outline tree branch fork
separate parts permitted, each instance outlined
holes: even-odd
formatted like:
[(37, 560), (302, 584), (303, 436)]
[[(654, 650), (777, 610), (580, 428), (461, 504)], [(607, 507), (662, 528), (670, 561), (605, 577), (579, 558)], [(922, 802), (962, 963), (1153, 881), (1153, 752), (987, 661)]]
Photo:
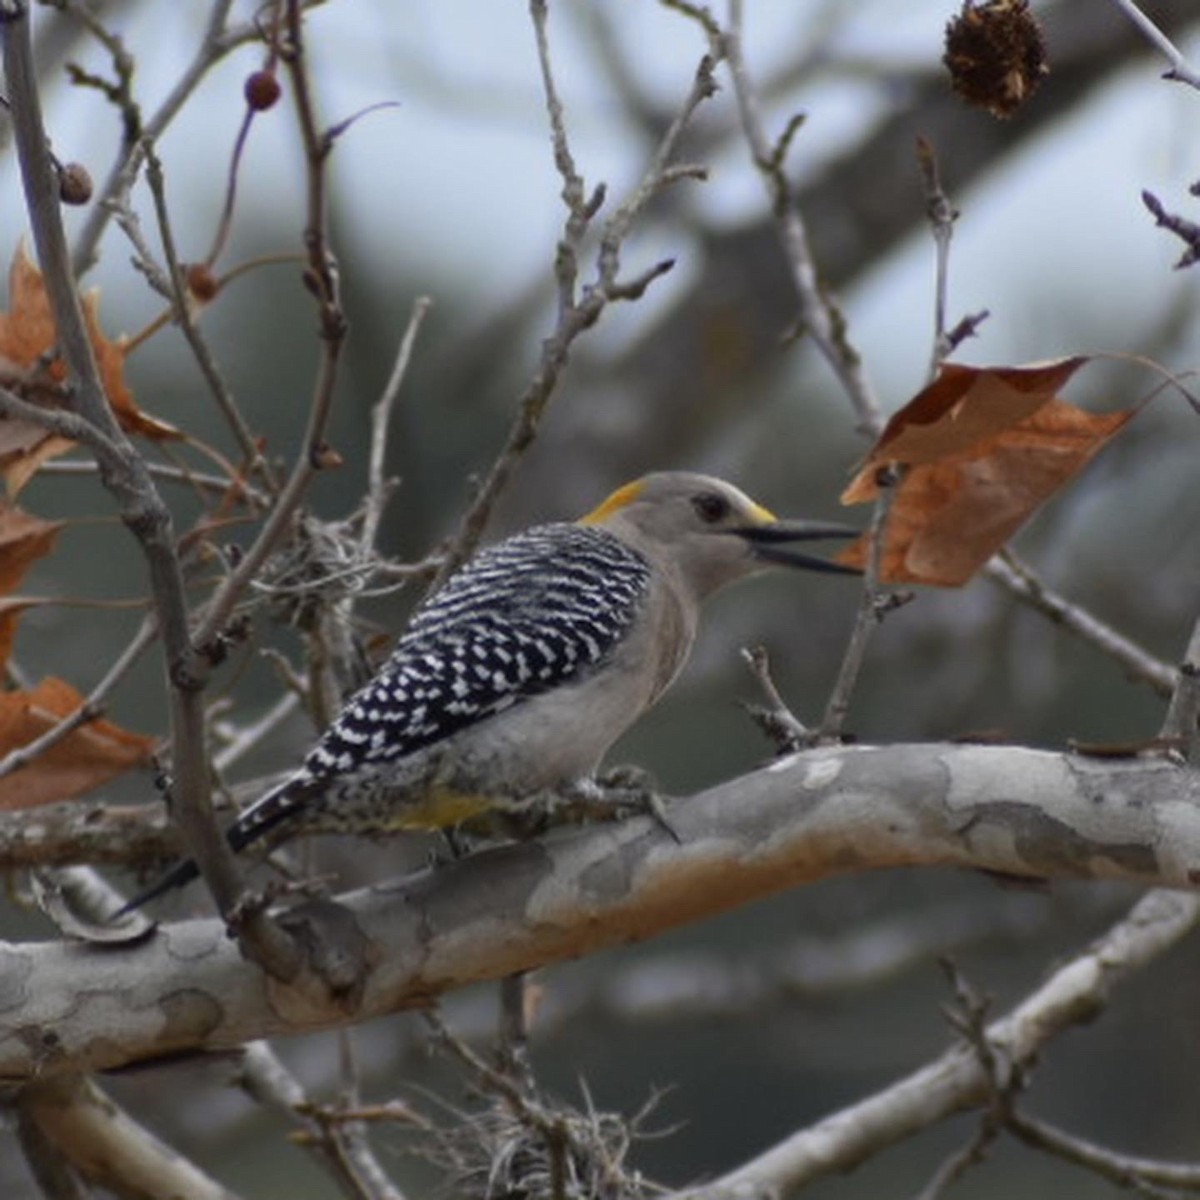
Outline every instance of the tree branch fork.
[(810, 749), (669, 806), (678, 845), (648, 818), (555, 832), (541, 839), (495, 847), (431, 870), (340, 896), (330, 952), (336, 958), (342, 938), (362, 971), (340, 992), (290, 989), (246, 962), (218, 918), (169, 923), (143, 944), (120, 947), (54, 943), (0, 944), (0, 1078), (16, 1081), (57, 1068), (110, 1069), (176, 1054), (230, 1049), (257, 1038), (317, 1031), (427, 1004), (448, 991), (656, 935), (784, 890), (838, 875), (902, 866), (951, 866), (1040, 879), (1121, 879), (1151, 887), (1200, 890), (1200, 774), (1167, 758), (1106, 759), (1009, 747), (934, 744)]

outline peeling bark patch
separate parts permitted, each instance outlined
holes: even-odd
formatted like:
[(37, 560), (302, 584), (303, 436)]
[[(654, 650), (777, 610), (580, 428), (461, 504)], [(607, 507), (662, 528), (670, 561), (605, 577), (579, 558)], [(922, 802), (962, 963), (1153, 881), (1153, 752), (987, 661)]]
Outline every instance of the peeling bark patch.
[(30, 954), (5, 948), (0, 950), (0, 1011), (12, 1008), (18, 1008), (28, 1001), (26, 991), (28, 979), (33, 970), (34, 960)]
[(1021, 802), (1000, 800), (979, 804), (961, 832), (967, 841), (987, 841), (990, 835), (986, 828), (992, 824), (1002, 837), (1009, 839), (1018, 858), (1078, 876), (1096, 877), (1106, 873), (1099, 867), (1102, 862), (1112, 863), (1125, 872), (1153, 877), (1159, 874), (1157, 856), (1151, 846), (1134, 842), (1101, 844), (1082, 836), (1066, 822)]
[(162, 1041), (169, 1044), (180, 1043), (193, 1045), (204, 1042), (211, 1033), (221, 1025), (223, 1018), (223, 1008), (210, 993), (192, 988), (170, 992), (163, 997), (158, 1005), (164, 1021), (161, 1037)]
[(844, 761), (839, 757), (831, 757), (823, 759), (816, 759), (807, 764), (801, 783), (802, 787), (809, 790), (820, 790), (826, 788), (838, 778), (842, 771)]

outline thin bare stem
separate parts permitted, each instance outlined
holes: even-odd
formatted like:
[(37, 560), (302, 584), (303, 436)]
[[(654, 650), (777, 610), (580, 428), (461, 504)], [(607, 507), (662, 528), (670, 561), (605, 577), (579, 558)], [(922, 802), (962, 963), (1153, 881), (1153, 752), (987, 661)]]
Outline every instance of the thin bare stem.
[(1180, 82), (1200, 90), (1200, 76), (1181, 52), (1159, 27), (1131, 0), (1110, 0), (1130, 20), (1151, 45), (1168, 59), (1170, 66), (1163, 78)]
[(1200, 618), (1192, 629), (1183, 661), (1180, 666), (1160, 733), (1164, 739), (1177, 739), (1183, 744), (1186, 757), (1193, 765), (1200, 764)]
[(172, 738), (172, 758), (177, 775), (177, 816), (210, 887), (230, 901), (238, 889), (237, 869), (214, 820), (207, 788), (207, 759), (200, 693), (208, 669), (193, 648), (188, 627), (188, 610), (180, 564), (175, 550), (172, 520), (141, 459), (122, 432), (104, 394), (73, 279), (59, 205), (56, 178), (49, 159), (34, 66), (28, 12), (18, 0), (7, 0), (2, 34), (4, 66), (13, 108), (13, 125), (35, 244), (54, 318), (59, 345), (72, 383), (67, 407), (96, 431), (87, 442), (97, 456), (101, 479), (115, 499), (122, 518), (137, 539), (147, 560), (158, 625), (167, 657)]
[(1200, 1163), (1171, 1162), (1121, 1154), (1059, 1129), (1045, 1122), (1016, 1111), (1008, 1115), (1005, 1128), (1026, 1143), (1088, 1170), (1123, 1188), (1140, 1187), (1146, 1184), (1195, 1192), (1200, 1191)]
[(950, 202), (942, 185), (935, 151), (931, 142), (922, 137), (917, 139), (917, 157), (926, 192), (926, 209), (934, 241), (935, 253), (934, 337), (928, 377), (932, 380), (936, 375), (939, 367), (952, 350), (947, 334), (946, 323), (949, 258), (954, 225), (959, 214)]
[(765, 647), (758, 645), (742, 649), (741, 654), (764, 694), (767, 701), (767, 708), (748, 707), (751, 716), (772, 740), (780, 754), (794, 752), (811, 743), (813, 735), (785, 703), (771, 674), (769, 658)]
[(795, 121), (786, 126), (783, 140), (773, 146), (766, 134), (758, 94), (750, 79), (742, 50), (743, 0), (730, 0), (728, 24), (719, 41), (731, 75), (743, 129), (757, 168), (767, 188), (786, 259), (797, 291), (801, 323), (843, 388), (857, 416), (859, 430), (874, 438), (884, 425), (880, 406), (859, 355), (847, 338), (844, 318), (820, 281), (805, 226), (781, 159), (796, 130)]
[(859, 604), (853, 629), (821, 724), (820, 737), (824, 739), (836, 739), (842, 736), (852, 696), (865, 660), (870, 637), (888, 610), (895, 602), (881, 591), (881, 570), (888, 520), (899, 482), (890, 480), (886, 486), (881, 485), (874, 509), (869, 534), (868, 552)]
[(601, 227), (594, 281), (577, 293), (578, 246), (605, 197), (602, 184), (588, 196), (570, 151), (561, 104), (555, 87), (545, 29), (546, 7), (544, 0), (530, 0), (542, 72), (556, 165), (563, 180), (563, 196), (568, 212), (554, 265), (560, 299), (555, 328), (543, 342), (539, 367), (519, 401), (516, 416), (504, 444), (450, 542), (433, 586), (437, 587), (475, 550), (490, 515), (519, 460), (536, 438), (542, 417), (567, 366), (575, 339), (597, 322), (607, 306), (615, 300), (638, 300), (655, 280), (672, 268), (673, 260), (661, 260), (630, 279), (620, 279), (621, 254), (626, 237), (648, 203), (664, 189), (683, 178), (703, 177), (699, 168), (670, 166), (683, 132), (701, 103), (716, 92), (712, 56), (702, 58), (682, 108), (665, 133), (645, 173), (627, 197)]
[[(986, 1072), (973, 1049), (960, 1044), (923, 1067), (865, 1099), (799, 1131), (733, 1171), (699, 1189), (671, 1193), (672, 1200), (728, 1200), (741, 1195), (792, 1194), (814, 1179), (848, 1170), (891, 1145), (968, 1107), (989, 1103), (994, 1092)], [(1200, 917), (1200, 897), (1156, 890), (1142, 898), (1123, 921), (1058, 969), (1008, 1014), (986, 1026), (986, 1039), (1018, 1069), (1035, 1061), (1048, 1042), (1077, 1024), (1091, 1020), (1117, 985), (1139, 973), (1145, 966), (1194, 930)]]
[(289, 0), (287, 7), (287, 49), (281, 56), (289, 74), (306, 160), (307, 215), (304, 238), (309, 257), (305, 278), (317, 301), (319, 326), (323, 349), (300, 452), (294, 466), (257, 538), (208, 603), (196, 641), (205, 646), (220, 633), (243, 593), (290, 526), (315, 474), (325, 466), (328, 456), (325, 433), (333, 403), (341, 351), (348, 327), (341, 306), (337, 267), (328, 240), (328, 198), (325, 168), (333, 143), (319, 127), (307, 68), (302, 19), (303, 5), (297, 0)]
[(274, 492), (279, 488), (274, 473), (222, 376), (214, 356), (198, 327), (189, 300), (186, 280), (178, 255), (165, 194), (166, 185), (161, 163), (151, 144), (144, 147), (147, 181), (153, 198), (161, 240), (168, 268), (171, 300), (174, 316), (189, 346), (221, 414), (234, 435), (244, 461), (244, 473), (249, 476), (260, 474), (267, 490)]
[(228, 731), (226, 744), (213, 757), (215, 770), (223, 773), (238, 762), (243, 756), (260, 744), (262, 740), (284, 723), (299, 708), (301, 696), (297, 691), (289, 690), (255, 721)]
[[(249, 20), (234, 26), (226, 25), (234, 0), (214, 0), (197, 50), (162, 103), (121, 146), (107, 178), (97, 193), (73, 250), (73, 272), (79, 278), (97, 262), (100, 243), (114, 213), (113, 201), (130, 190), (144, 163), (145, 147), (156, 143), (207, 77), (214, 65), (238, 47), (261, 39), (261, 29), (257, 21)], [(323, 0), (311, 0), (307, 8)]]
[(1051, 589), (1009, 548), (989, 561), (985, 569), (987, 576), (1057, 624), (1067, 629), (1085, 642), (1117, 661), (1130, 677), (1149, 686), (1161, 696), (1169, 698), (1176, 687), (1177, 677), (1175, 671), (1120, 633)]
[(416, 340), (432, 302), (426, 295), (415, 299), (409, 319), (401, 339), (391, 373), (380, 398), (372, 409), (370, 453), (368, 464), (368, 492), (360, 542), (365, 556), (373, 552), (388, 490), (384, 474), (388, 436), (393, 410), (407, 372)]

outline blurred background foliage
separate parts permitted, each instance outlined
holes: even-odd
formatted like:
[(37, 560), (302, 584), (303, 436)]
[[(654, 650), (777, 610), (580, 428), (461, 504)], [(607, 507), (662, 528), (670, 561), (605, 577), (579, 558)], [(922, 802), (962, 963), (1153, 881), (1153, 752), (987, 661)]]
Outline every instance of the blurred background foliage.
[[(993, 314), (958, 358), (1008, 364), (1100, 349), (1144, 354), (1181, 373), (1200, 357), (1197, 275), (1170, 271), (1179, 249), (1139, 205), (1143, 186), (1179, 209), (1198, 174), (1195, 95), (1158, 81), (1162, 69), (1111, 4), (1040, 3), (1052, 72), (1029, 104), (1005, 123), (954, 98), (940, 66), (942, 29), (956, 3), (823, 3), (747, 6), (747, 58), (768, 99), (771, 129), (804, 110), (790, 165), (817, 259), (886, 407), (897, 408), (922, 385), (932, 334), (932, 251), (913, 146), (918, 133), (932, 140), (960, 218), (951, 263), (951, 320), (986, 306)], [(415, 297), (434, 299), (395, 417), (388, 470), (401, 480), (384, 521), (384, 552), (418, 560), (450, 532), (502, 442), (553, 316), (552, 258), (563, 219), (527, 14), (517, 2), (363, 2), (320, 5), (309, 17), (315, 76), (324, 118), (334, 122), (381, 100), (400, 106), (363, 117), (337, 142), (332, 167), (334, 234), (352, 329), (331, 437), (346, 465), (319, 478), (310, 502), (326, 518), (350, 514), (362, 496), (370, 417)], [(1130, 901), (1123, 888), (1057, 886), (1040, 895), (1013, 894), (960, 872), (909, 872), (827, 882), (657, 941), (544, 974), (545, 1032), (534, 1031), (533, 1063), (549, 1089), (579, 1101), (582, 1079), (598, 1106), (633, 1110), (663, 1088), (652, 1126), (675, 1129), (636, 1150), (645, 1171), (674, 1183), (714, 1172), (915, 1067), (947, 1045), (942, 949), (1003, 1008)], [(726, 87), (699, 112), (685, 156), (712, 167), (710, 184), (682, 183), (658, 202), (625, 251), (631, 271), (670, 256), (677, 266), (642, 302), (614, 308), (582, 342), (539, 434), (490, 525), (489, 537), (534, 520), (574, 516), (631, 475), (677, 465), (730, 476), (779, 513), (839, 517), (837, 496), (866, 445), (837, 386), (800, 337), (788, 274)], [(1162, 702), (984, 579), (958, 592), (922, 592), (877, 633), (850, 719), (857, 737), (877, 743), (987, 733), (1025, 744), (1137, 739), (1157, 730)], [(1170, 662), (1178, 658), (1200, 594), (1197, 414), (1165, 393), (1018, 540), (1044, 579)], [(845, 579), (766, 579), (718, 599), (687, 677), (615, 755), (649, 768), (668, 792), (689, 792), (755, 766), (771, 752), (736, 702), (758, 699), (737, 648), (764, 642), (782, 692), (802, 719), (818, 719), (840, 659), (857, 596)], [(1099, 1022), (1055, 1046), (1029, 1097), (1034, 1110), (1094, 1139), (1145, 1155), (1197, 1156), (1200, 1125), (1200, 956), (1193, 942), (1123, 992)], [(655, 4), (562, 0), (550, 6), (555, 60), (577, 163), (590, 183), (607, 182), (611, 205), (636, 179), (687, 90), (703, 45), (696, 25)], [(285, 461), (296, 451), (318, 356), (312, 302), (290, 265), (264, 267), (234, 284), (203, 317), (203, 331), (252, 426)], [(333, 1186), (227, 1083), (231, 1066), (222, 1062), (176, 1066), (110, 1081), (117, 1098), (169, 1122), (178, 1146), (246, 1195), (333, 1196)], [(220, 209), (245, 76), (260, 64), (262, 47), (247, 46), (217, 66), (160, 144), (182, 257), (202, 256)], [(21, 497), (27, 509), (74, 522), (28, 591), (127, 598), (145, 592), (140, 557), (93, 479), (45, 473)], [(303, 174), (293, 120), (284, 103), (255, 122), (242, 171), (233, 238), (222, 265), (300, 248)], [(67, 60), (104, 74), (109, 60), (71, 14), (39, 9), (37, 27), (54, 147), (104, 177), (119, 121), (97, 93), (67, 86)], [(209, 5), (100, 0), (88, 6), (137, 59), (136, 91), (150, 112), (198, 41)], [(16, 655), (29, 675), (61, 674), (86, 691), (135, 627), (137, 615), (55, 609), (25, 619)], [(131, 359), (129, 378), (142, 407), (231, 450), (181, 336), (168, 328)], [(463, 1099), (461, 1079), (420, 1051), (420, 1024), (403, 1015), (356, 1031), (368, 1095)], [(913, 1194), (971, 1127), (970, 1117), (877, 1158), (854, 1175), (812, 1187), (814, 1197)], [(959, 1188), (962, 1195), (1106, 1196), (1105, 1185), (1011, 1145)], [(137, 329), (158, 310), (112, 228), (95, 271), (108, 332)], [(1098, 362), (1082, 373), (1069, 395), (1094, 409), (1130, 404), (1158, 381), (1128, 364)], [(148, 659), (113, 700), (113, 714), (138, 730), (164, 732), (159, 664)], [(236, 716), (249, 720), (278, 694), (274, 671), (247, 652), (225, 676)], [(315, 1037), (278, 1047), (318, 1095), (337, 1088), (334, 1041)], [(321, 848), (346, 877), (421, 861), (424, 846)], [(0, 258), (27, 232), (11, 149), (0, 126)], [(294, 762), (312, 734), (300, 716), (243, 766), (248, 775)], [(1197, 52), (1194, 0), (1159, 0), (1154, 19)], [(484, 1033), (495, 996), (485, 989), (447, 1002), (450, 1022)], [(362, 607), (382, 629), (397, 629), (415, 596), (403, 590)], [(425, 1187), (400, 1134), (382, 1133), (386, 1164)], [(12, 1143), (0, 1144), (5, 1196), (29, 1195)], [(738, 989), (793, 959), (804, 965), (789, 985)], [(45, 928), (5, 911), (5, 933), (48, 936)], [(114, 798), (153, 797), (144, 776), (110, 789)], [(182, 488), (170, 490), (183, 529), (197, 511)], [(288, 631), (261, 629), (259, 642), (298, 652)]]

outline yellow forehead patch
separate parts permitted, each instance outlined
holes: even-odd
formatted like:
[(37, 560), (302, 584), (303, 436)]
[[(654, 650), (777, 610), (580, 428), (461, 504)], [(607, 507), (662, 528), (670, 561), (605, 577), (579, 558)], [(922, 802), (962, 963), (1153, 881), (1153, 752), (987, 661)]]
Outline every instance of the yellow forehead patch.
[(749, 514), (751, 518), (755, 523), (764, 525), (777, 523), (778, 519), (775, 514), (768, 509), (750, 500), (749, 507)]
[(624, 485), (612, 493), (597, 507), (579, 519), (579, 524), (598, 524), (636, 499), (644, 489), (644, 480), (638, 480)]

